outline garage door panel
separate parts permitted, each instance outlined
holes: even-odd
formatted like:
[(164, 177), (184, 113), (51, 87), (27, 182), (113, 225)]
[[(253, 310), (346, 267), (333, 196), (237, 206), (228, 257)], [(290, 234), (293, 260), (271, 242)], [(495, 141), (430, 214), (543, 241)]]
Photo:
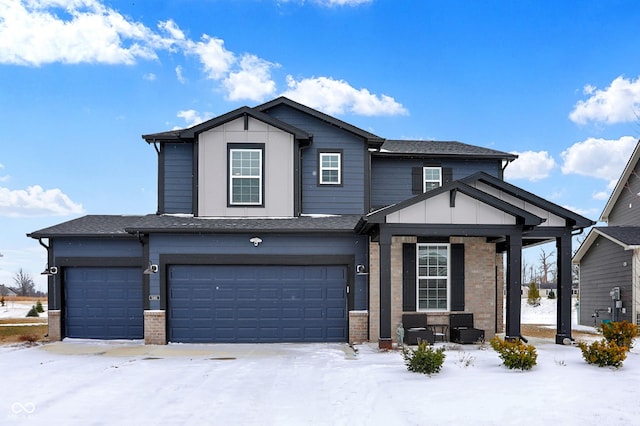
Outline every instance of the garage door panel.
[(66, 336), (80, 338), (115, 339), (143, 339), (143, 311), (142, 274), (140, 268), (96, 267), (71, 267), (64, 269), (65, 313)]
[[(286, 266), (246, 265), (240, 266), (218, 265), (171, 265), (169, 269), (169, 340), (179, 342), (267, 342), (290, 341), (347, 341), (346, 293), (346, 266)], [(204, 321), (208, 318), (207, 326), (199, 327), (185, 325), (196, 318), (192, 310), (197, 307), (198, 317)], [(208, 283), (199, 279), (208, 276)], [(203, 286), (209, 289), (209, 293), (202, 291)]]

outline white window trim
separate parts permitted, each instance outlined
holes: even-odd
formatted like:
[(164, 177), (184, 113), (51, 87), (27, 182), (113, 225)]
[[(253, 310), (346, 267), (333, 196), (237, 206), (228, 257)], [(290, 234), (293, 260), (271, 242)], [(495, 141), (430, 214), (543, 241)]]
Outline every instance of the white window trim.
[[(417, 243), (416, 252), (416, 310), (424, 312), (451, 312), (451, 244), (447, 243)], [(435, 279), (435, 277), (421, 276), (420, 273), (420, 246), (446, 246), (447, 250), (447, 304), (446, 309), (436, 309), (420, 308), (420, 279)], [(438, 277), (438, 279), (442, 279), (444, 277)]]
[[(438, 187), (442, 186), (442, 168), (440, 167), (423, 167), (422, 175), (423, 179), (422, 178), (423, 184), (423, 193), (428, 191), (427, 190), (427, 182), (432, 183), (437, 182), (438, 183)], [(438, 170), (439, 172), (439, 178), (437, 181), (435, 180), (430, 180), (432, 179), (427, 180), (425, 176), (425, 172), (428, 170)]]
[[(342, 169), (341, 171), (342, 163), (342, 154), (339, 152), (319, 152), (319, 183), (322, 185), (342, 185)], [(323, 156), (338, 156), (338, 167), (323, 167)], [(337, 170), (338, 180), (337, 182), (330, 182), (324, 181), (323, 176), (323, 171), (328, 171), (333, 170)]]
[[(259, 148), (234, 148), (230, 149), (228, 169), (229, 171), (229, 205), (236, 206), (261, 206), (263, 203), (263, 193), (262, 189), (263, 183), (263, 150)], [(233, 155), (237, 152), (258, 152), (260, 157), (259, 160), (259, 176), (233, 176)], [(258, 202), (233, 202), (233, 183), (235, 179), (257, 179), (259, 180), (259, 198)]]

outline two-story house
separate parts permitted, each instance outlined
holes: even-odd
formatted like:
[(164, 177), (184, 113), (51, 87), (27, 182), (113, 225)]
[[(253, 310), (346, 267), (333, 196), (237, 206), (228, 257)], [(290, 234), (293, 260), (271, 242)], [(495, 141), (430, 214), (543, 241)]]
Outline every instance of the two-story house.
[(574, 263), (579, 265), (580, 277), (579, 290), (580, 298), (578, 323), (585, 325), (599, 325), (602, 320), (627, 321), (638, 324), (640, 312), (640, 141), (636, 146), (598, 220), (605, 222), (607, 226), (593, 227), (574, 256)]
[[(571, 337), (570, 310), (571, 288), (571, 236), (593, 222), (503, 181), (503, 170), (515, 155), (456, 142), (388, 140), (283, 97), (255, 107), (243, 107), (187, 129), (142, 135), (144, 140), (156, 149), (158, 160), (158, 212), (144, 216), (87, 216), (28, 234), (48, 249), (50, 338), (144, 338), (147, 343), (188, 342), (352, 342), (370, 340), (390, 348), (404, 312), (424, 312), (433, 322), (446, 323), (450, 312), (474, 312), (477, 327), (485, 330), (487, 338), (506, 327), (507, 337), (520, 337), (520, 276), (522, 247), (554, 239), (558, 247), (559, 317), (557, 342)], [(506, 322), (502, 313), (505, 276), (507, 300)]]

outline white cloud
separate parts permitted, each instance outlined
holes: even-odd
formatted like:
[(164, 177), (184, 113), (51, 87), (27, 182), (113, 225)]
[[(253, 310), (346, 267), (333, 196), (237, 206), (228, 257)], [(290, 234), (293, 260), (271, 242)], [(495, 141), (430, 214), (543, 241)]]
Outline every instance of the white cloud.
[(195, 110), (191, 109), (189, 110), (182, 110), (177, 113), (177, 116), (185, 120), (187, 127), (191, 127), (195, 125), (199, 124), (213, 117), (212, 113), (207, 112), (202, 115)]
[(65, 194), (59, 189), (53, 189), (45, 190), (39, 185), (29, 186), (26, 190), (11, 190), (4, 187), (0, 187), (0, 216), (13, 217), (56, 216), (62, 216), (76, 214), (80, 214), (84, 212), (82, 205), (74, 202)]
[(49, 63), (59, 62), (72, 64), (83, 63), (132, 64), (139, 58), (148, 59), (158, 58), (154, 48), (163, 43), (160, 37), (142, 24), (129, 20), (118, 12), (105, 6), (96, 0), (45, 0), (41, 1), (0, 1), (0, 63), (36, 66)]
[(556, 165), (555, 160), (551, 157), (547, 151), (528, 151), (524, 152), (512, 152), (519, 157), (506, 167), (504, 174), (506, 179), (527, 179), (531, 181), (537, 181), (548, 177), (551, 171)]
[(155, 81), (157, 77), (156, 76), (154, 73), (148, 73), (144, 75), (143, 78), (148, 81)]
[(214, 38), (204, 34), (200, 42), (187, 41), (185, 45), (186, 52), (198, 56), (204, 68), (207, 78), (215, 80), (222, 79), (229, 71), (232, 65), (235, 61), (235, 57), (233, 53), (224, 48), (224, 41), (218, 38)]
[(271, 78), (270, 69), (277, 65), (261, 59), (254, 55), (244, 55), (240, 62), (240, 71), (230, 73), (224, 83), (228, 93), (227, 98), (232, 101), (246, 99), (257, 101), (261, 101), (275, 93), (276, 87), (275, 83)]
[(617, 140), (611, 140), (595, 138), (589, 138), (584, 141), (576, 143), (561, 153), (563, 164), (561, 169), (564, 174), (574, 174), (606, 180), (610, 189), (614, 187), (629, 159), (637, 143), (637, 139), (631, 136), (624, 136)]
[(609, 196), (609, 193), (605, 191), (597, 191), (592, 194), (592, 198), (596, 200), (607, 200)]
[(384, 95), (379, 96), (371, 93), (366, 89), (356, 89), (347, 82), (342, 80), (337, 80), (327, 77), (315, 77), (303, 79), (298, 81), (289, 75), (287, 79), (288, 90), (281, 95), (329, 114), (340, 114), (349, 113), (368, 116), (387, 115), (405, 115), (409, 112), (392, 97)]
[(640, 108), (640, 78), (633, 80), (620, 76), (614, 80), (607, 89), (602, 90), (590, 85), (584, 87), (583, 93), (590, 96), (588, 99), (578, 102), (568, 117), (574, 122), (578, 124), (585, 124), (589, 122), (602, 122), (608, 124), (637, 121), (638, 117), (637, 113)]
[(176, 76), (178, 80), (181, 84), (185, 84), (187, 80), (186, 79), (183, 74), (183, 70), (181, 66), (179, 64), (175, 69)]

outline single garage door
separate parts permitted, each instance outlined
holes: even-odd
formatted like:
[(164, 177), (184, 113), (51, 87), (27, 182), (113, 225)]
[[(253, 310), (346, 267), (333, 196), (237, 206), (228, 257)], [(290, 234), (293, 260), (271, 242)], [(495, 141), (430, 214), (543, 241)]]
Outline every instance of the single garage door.
[(142, 272), (140, 268), (114, 267), (74, 267), (65, 269), (64, 281), (66, 309), (65, 313), (66, 337), (81, 338), (108, 339), (143, 339), (143, 311)]
[(244, 265), (240, 266), (222, 265), (174, 265), (169, 268), (169, 340), (175, 342), (342, 342), (347, 341), (346, 266), (337, 266)]

